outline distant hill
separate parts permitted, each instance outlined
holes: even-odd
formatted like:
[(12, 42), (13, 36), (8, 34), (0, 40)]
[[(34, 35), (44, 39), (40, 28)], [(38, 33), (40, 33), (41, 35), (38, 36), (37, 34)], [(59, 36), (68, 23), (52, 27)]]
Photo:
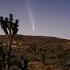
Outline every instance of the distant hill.
[[(19, 41), (23, 41), (21, 42), (25, 41), (24, 42), (30, 41), (31, 42), (42, 41), (40, 42), (44, 41), (42, 42), (47, 41), (51, 41), (55, 42), (53, 41), (60, 42), (69, 42), (70, 40), (58, 38), (56, 37), (43, 36), (35, 36), (23, 35), (16, 35), (14, 38), (14, 40)], [(5, 41), (6, 37), (5, 35), (0, 35), (0, 41)]]
[[(12, 54), (17, 55), (17, 59), (18, 57), (20, 59), (22, 55), (25, 59), (26, 58), (30, 61), (39, 61), (45, 64), (46, 65), (53, 65), (62, 66), (66, 64), (69, 64), (70, 62), (70, 40), (58, 38), (56, 37), (42, 36), (30, 36), (20, 35), (16, 35), (14, 38), (12, 47), (13, 51), (12, 49)], [(4, 35), (0, 35), (0, 42), (4, 42), (4, 43), (9, 41), (9, 37), (8, 40), (6, 40), (6, 36)]]

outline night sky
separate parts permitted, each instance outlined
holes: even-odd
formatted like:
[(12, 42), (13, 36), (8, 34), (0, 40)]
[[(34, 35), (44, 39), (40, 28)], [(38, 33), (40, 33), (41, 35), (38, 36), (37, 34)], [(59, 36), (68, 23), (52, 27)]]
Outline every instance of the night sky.
[[(8, 16), (9, 13), (13, 13), (14, 15), (14, 19), (19, 19), (19, 29), (18, 34), (27, 35), (46, 36), (52, 36), (61, 38), (70, 39), (70, 0), (0, 0), (0, 16), (4, 16), (4, 17)], [(0, 26), (0, 34), (4, 34), (1, 28)]]

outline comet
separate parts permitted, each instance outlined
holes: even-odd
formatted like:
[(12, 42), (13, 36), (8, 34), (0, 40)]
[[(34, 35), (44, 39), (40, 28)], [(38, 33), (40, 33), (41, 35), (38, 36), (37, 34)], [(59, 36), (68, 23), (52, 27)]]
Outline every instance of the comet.
[(35, 27), (32, 23), (32, 28), (34, 32), (35, 28)]
[(27, 7), (28, 16), (30, 21), (31, 27), (32, 25), (32, 29), (34, 32), (35, 28), (35, 25), (33, 17), (33, 14), (31, 9), (31, 5), (29, 1), (28, 0), (27, 4), (26, 8)]

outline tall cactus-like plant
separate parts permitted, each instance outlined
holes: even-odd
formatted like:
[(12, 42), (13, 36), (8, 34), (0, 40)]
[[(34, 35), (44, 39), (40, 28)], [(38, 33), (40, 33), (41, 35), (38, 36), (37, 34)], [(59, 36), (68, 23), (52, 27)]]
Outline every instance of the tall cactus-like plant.
[(1, 15), (0, 19), (0, 23), (1, 27), (6, 35), (6, 37), (9, 36), (10, 37), (9, 40), (9, 44), (8, 57), (8, 70), (9, 70), (10, 66), (10, 61), (11, 57), (10, 59), (11, 47), (13, 39), (13, 37), (17, 34), (18, 30), (18, 20), (16, 19), (14, 23), (13, 18), (13, 14), (9, 14), (9, 18), (7, 17), (3, 18)]

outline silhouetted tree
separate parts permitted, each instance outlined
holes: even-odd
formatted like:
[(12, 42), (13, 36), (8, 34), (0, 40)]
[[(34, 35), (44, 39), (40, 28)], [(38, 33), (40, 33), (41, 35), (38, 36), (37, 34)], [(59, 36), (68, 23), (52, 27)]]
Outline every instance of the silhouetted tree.
[(13, 20), (13, 14), (9, 14), (9, 19), (8, 17), (4, 18), (1, 16), (0, 19), (0, 23), (1, 27), (6, 35), (7, 36), (9, 36), (9, 43), (8, 47), (9, 45), (8, 56), (8, 70), (9, 70), (10, 66), (10, 59), (11, 47), (13, 39), (13, 38), (16, 34), (18, 31), (18, 20), (16, 19), (14, 23)]

